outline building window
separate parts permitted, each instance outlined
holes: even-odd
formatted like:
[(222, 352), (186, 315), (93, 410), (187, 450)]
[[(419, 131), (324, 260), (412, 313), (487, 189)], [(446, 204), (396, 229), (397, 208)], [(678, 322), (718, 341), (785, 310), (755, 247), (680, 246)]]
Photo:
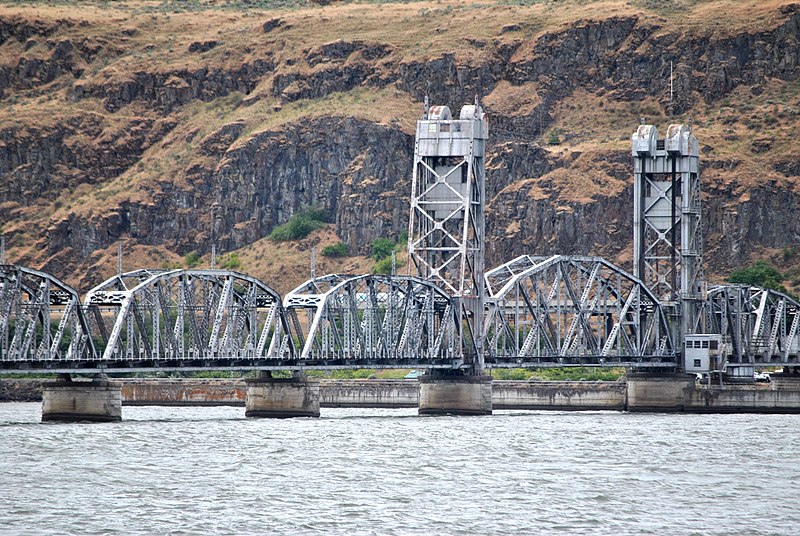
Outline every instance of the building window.
[(696, 368), (700, 368), (701, 366), (701, 359), (694, 359), (694, 367)]
[(702, 342), (702, 348), (709, 348), (709, 341), (705, 340), (703, 341)]
[(719, 349), (718, 348), (719, 341), (715, 340), (711, 340), (710, 343), (710, 349), (715, 350)]

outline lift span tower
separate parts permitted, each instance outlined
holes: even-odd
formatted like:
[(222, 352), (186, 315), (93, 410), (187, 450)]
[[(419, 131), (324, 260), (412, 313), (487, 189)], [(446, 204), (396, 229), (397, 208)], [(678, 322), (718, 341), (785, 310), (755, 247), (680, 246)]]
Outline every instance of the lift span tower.
[(488, 122), (476, 96), (474, 104), (463, 106), (456, 120), (447, 106), (429, 106), (426, 99), (424, 116), (417, 122), (411, 194), (408, 241), (409, 263), (419, 277), (436, 283), (453, 297), (456, 311), (455, 328), (461, 331), (459, 354), (463, 362), (458, 374), (442, 377), (442, 373), (432, 373), (421, 380), (420, 413), (448, 412), (456, 409), (485, 414), (491, 412), (491, 377), (483, 375), (484, 361), (484, 305), (486, 286), (484, 277), (485, 203), (485, 148), (488, 135)]

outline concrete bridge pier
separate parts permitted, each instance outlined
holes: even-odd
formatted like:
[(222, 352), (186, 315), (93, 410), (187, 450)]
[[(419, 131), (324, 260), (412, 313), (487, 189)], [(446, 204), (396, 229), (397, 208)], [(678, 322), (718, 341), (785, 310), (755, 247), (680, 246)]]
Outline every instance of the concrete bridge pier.
[(435, 370), (418, 378), (420, 384), (419, 403), (419, 414), (426, 414), (439, 415), (443, 414), (460, 415), (492, 415), (492, 377), (488, 375), (446, 374)]
[(695, 376), (687, 374), (665, 373), (628, 373), (627, 378), (627, 410), (633, 412), (637, 411), (656, 412), (680, 412), (685, 410), (687, 390), (693, 390), (695, 386)]
[(246, 409), (245, 416), (250, 417), (273, 418), (308, 417), (320, 417), (320, 385), (319, 380), (306, 378), (302, 373), (297, 373), (291, 378), (273, 378), (270, 371), (262, 371), (259, 378), (246, 380)]
[(99, 376), (89, 381), (72, 381), (70, 374), (60, 374), (55, 382), (44, 382), (42, 390), (43, 401), (42, 406), (42, 421), (73, 422), (110, 422), (121, 421), (122, 396), (120, 383), (110, 381), (104, 376)]

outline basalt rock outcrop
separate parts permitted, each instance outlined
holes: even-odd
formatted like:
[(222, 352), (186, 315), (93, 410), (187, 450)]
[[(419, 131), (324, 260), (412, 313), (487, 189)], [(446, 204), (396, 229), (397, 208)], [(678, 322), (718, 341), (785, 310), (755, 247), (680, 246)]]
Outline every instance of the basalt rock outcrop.
[[(332, 215), (338, 235), (353, 252), (367, 253), (374, 237), (400, 235), (407, 227), (414, 123), (374, 118), (354, 100), (304, 116), (301, 107), (355, 90), (383, 91), (412, 106), (429, 96), (432, 102), (458, 106), (481, 94), (502, 101), (504, 88), (531, 88), (536, 97), (515, 112), (513, 101), (495, 109), (488, 103), (491, 138), (487, 156), (488, 264), (496, 264), (522, 253), (598, 254), (629, 263), (632, 205), (630, 159), (626, 140), (618, 140), (619, 150), (573, 151), (567, 146), (555, 152), (531, 141), (550, 129), (564, 105), (581, 94), (600, 95), (609, 102), (635, 103), (651, 98), (666, 112), (665, 78), (674, 64), (675, 114), (708, 109), (742, 87), (756, 95), (775, 82), (794, 88), (800, 79), (800, 7), (786, 3), (760, 26), (735, 32), (675, 29), (668, 19), (631, 13), (605, 18), (577, 20), (536, 33), (525, 33), (525, 20), (503, 25), (492, 37), (462, 37), (457, 50), (413, 56), (391, 39), (348, 37), (304, 47), (292, 47), (292, 34), (306, 19), (290, 14), (250, 21), (252, 38), (234, 49), (223, 33), (169, 44), (191, 58), (159, 65), (159, 45), (147, 45), (154, 61), (120, 73), (114, 63), (149, 37), (133, 26), (104, 31), (95, 20), (0, 15), (0, 101), (8, 111), (0, 114), (0, 219), (12, 247), (19, 247), (19, 260), (69, 278), (72, 271), (88, 269), (96, 253), (123, 238), (141, 245), (164, 246), (179, 254), (209, 251), (212, 236), (222, 252), (247, 247), (304, 207), (318, 206)], [(800, 243), (800, 226), (792, 216), (800, 201), (795, 185), (800, 173), (794, 153), (780, 155), (745, 181), (738, 160), (716, 154), (709, 144), (703, 158), (706, 248), (717, 271), (748, 261), (755, 247), (780, 248)], [(755, 156), (767, 158), (781, 140), (773, 135), (756, 137), (742, 144)], [(25, 106), (50, 110), (30, 125), (13, 118)], [(190, 108), (207, 104), (208, 130), (201, 134)], [(91, 208), (78, 186), (105, 192)], [(225, 98), (230, 111), (215, 113), (214, 103)], [(72, 196), (70, 208), (56, 211), (65, 195)], [(171, 162), (161, 173), (158, 161)], [(92, 37), (78, 35), (83, 27)]]

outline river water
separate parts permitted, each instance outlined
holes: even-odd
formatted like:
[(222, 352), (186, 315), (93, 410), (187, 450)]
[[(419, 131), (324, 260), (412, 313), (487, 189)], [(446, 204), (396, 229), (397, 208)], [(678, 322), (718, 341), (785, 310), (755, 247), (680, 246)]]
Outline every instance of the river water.
[(715, 415), (531, 412), (499, 412), (487, 417), (419, 417), (415, 410), (323, 409), (321, 419), (247, 420), (241, 407), (200, 408), (124, 407), (122, 423), (92, 424), (40, 424), (40, 403), (0, 403), (0, 532), (7, 534), (434, 534), (800, 534), (800, 471), (796, 460), (800, 437), (800, 415)]

